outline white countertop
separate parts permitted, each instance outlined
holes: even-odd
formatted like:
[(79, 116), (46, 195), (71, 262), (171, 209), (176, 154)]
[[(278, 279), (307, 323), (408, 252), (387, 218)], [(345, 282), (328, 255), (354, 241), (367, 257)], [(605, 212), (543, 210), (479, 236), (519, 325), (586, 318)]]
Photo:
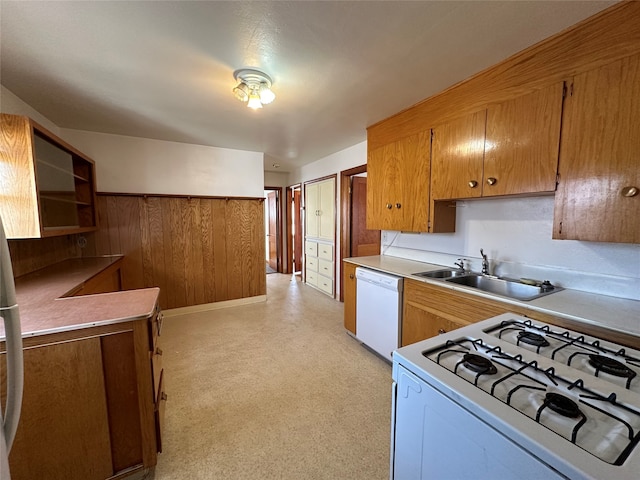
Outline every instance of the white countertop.
[(446, 288), (500, 301), (509, 304), (517, 305), (558, 317), (629, 335), (640, 337), (640, 301), (619, 298), (567, 289), (529, 301), (520, 301), (485, 292), (469, 287), (454, 284), (441, 280), (415, 276), (415, 273), (452, 267), (415, 261), (389, 256), (348, 257), (345, 261), (391, 274), (405, 277)]

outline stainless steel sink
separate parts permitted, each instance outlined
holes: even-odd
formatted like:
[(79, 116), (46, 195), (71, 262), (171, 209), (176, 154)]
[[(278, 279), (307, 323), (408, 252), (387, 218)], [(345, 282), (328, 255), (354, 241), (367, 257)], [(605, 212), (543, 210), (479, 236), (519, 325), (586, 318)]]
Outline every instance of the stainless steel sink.
[(421, 277), (441, 279), (447, 279), (453, 277), (457, 277), (470, 274), (461, 270), (449, 269), (440, 269), (442, 270), (437, 270), (415, 273), (413, 275)]
[(468, 274), (463, 276), (445, 278), (445, 281), (478, 289), (484, 291), (524, 301), (532, 300), (562, 290), (562, 288), (549, 285), (545, 286), (529, 285), (516, 280), (503, 279), (475, 274)]

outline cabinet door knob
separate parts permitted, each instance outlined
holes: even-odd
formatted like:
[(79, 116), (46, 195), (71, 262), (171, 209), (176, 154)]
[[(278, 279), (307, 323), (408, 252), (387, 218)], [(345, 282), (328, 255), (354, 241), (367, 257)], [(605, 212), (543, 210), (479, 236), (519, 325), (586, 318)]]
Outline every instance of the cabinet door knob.
[(354, 279), (354, 274), (350, 274), (349, 277), (350, 279)]
[(633, 186), (627, 186), (623, 188), (621, 192), (622, 196), (627, 197), (633, 197), (637, 195), (638, 193), (638, 188)]
[(495, 185), (497, 183), (497, 179), (494, 177), (491, 177), (487, 178), (487, 184), (491, 185)]
[(400, 203), (396, 203), (396, 208), (399, 209), (401, 208), (401, 204)]
[(476, 188), (478, 184), (478, 182), (474, 180), (472, 180), (468, 182), (468, 186), (471, 188)]
[(386, 206), (387, 209), (392, 209), (392, 207), (393, 207), (391, 203), (387, 203)]
[(438, 330), (438, 333), (439, 335), (447, 333), (446, 330), (441, 328), (441, 329)]

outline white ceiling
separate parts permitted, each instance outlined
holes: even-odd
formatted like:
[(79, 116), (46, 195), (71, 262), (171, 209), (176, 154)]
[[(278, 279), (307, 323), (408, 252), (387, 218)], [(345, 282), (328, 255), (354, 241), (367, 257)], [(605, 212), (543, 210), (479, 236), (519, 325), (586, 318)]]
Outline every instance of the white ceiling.
[[(414, 104), (615, 3), (599, 1), (262, 1), (0, 1), (0, 83), (60, 127), (265, 152), (265, 170), (273, 170), (272, 163), (281, 164), (280, 171), (288, 171), (365, 140), (366, 127)], [(251, 111), (232, 96), (234, 69), (257, 66), (274, 78), (275, 102), (258, 111)]]

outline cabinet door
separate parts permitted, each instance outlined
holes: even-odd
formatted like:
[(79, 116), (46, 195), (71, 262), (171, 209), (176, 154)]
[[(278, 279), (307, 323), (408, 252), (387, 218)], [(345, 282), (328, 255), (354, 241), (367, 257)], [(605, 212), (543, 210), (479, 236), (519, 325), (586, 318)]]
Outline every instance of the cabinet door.
[(484, 155), (483, 196), (489, 196), (545, 192), (553, 192), (556, 186), (556, 182), (564, 84), (560, 82), (548, 87), (500, 104), (490, 105), (487, 110), (485, 149)]
[(20, 422), (10, 457), (10, 469), (13, 480), (49, 479), (54, 480), (78, 480), (107, 478), (113, 475), (111, 446), (100, 337), (91, 338), (25, 349), (24, 356), (24, 393)]
[(640, 162), (637, 157), (640, 150), (640, 55), (635, 55), (576, 76), (566, 101), (560, 152), (559, 181), (555, 202), (553, 238), (611, 242), (640, 243), (640, 172)]
[(412, 343), (437, 335), (441, 330), (448, 331), (509, 311), (514, 311), (509, 305), (475, 296), (464, 294), (421, 282), (408, 279), (404, 281), (402, 335), (402, 346)]
[(397, 143), (392, 143), (368, 152), (367, 169), (368, 184), (367, 197), (366, 223), (368, 229), (391, 229), (393, 211), (391, 202), (396, 196), (395, 186), (400, 182), (399, 162), (397, 155)]
[(368, 181), (367, 196), (367, 229), (397, 230), (419, 232), (428, 232), (430, 156), (430, 132), (422, 132), (369, 152), (367, 170)]
[(433, 200), (480, 197), (482, 193), (483, 161), (484, 155), (486, 110), (482, 110), (437, 127), (433, 131), (431, 191)]
[(318, 184), (319, 208), (319, 212), (318, 237), (329, 240), (334, 240), (335, 232), (335, 179), (329, 179)]
[(311, 237), (318, 237), (319, 230), (318, 227), (318, 219), (320, 207), (318, 199), (318, 190), (319, 188), (317, 183), (313, 183), (311, 184), (305, 185), (305, 235)]
[(349, 331), (355, 335), (356, 333), (356, 280), (355, 275), (356, 265), (348, 262), (343, 262), (343, 283), (344, 305), (344, 327)]

